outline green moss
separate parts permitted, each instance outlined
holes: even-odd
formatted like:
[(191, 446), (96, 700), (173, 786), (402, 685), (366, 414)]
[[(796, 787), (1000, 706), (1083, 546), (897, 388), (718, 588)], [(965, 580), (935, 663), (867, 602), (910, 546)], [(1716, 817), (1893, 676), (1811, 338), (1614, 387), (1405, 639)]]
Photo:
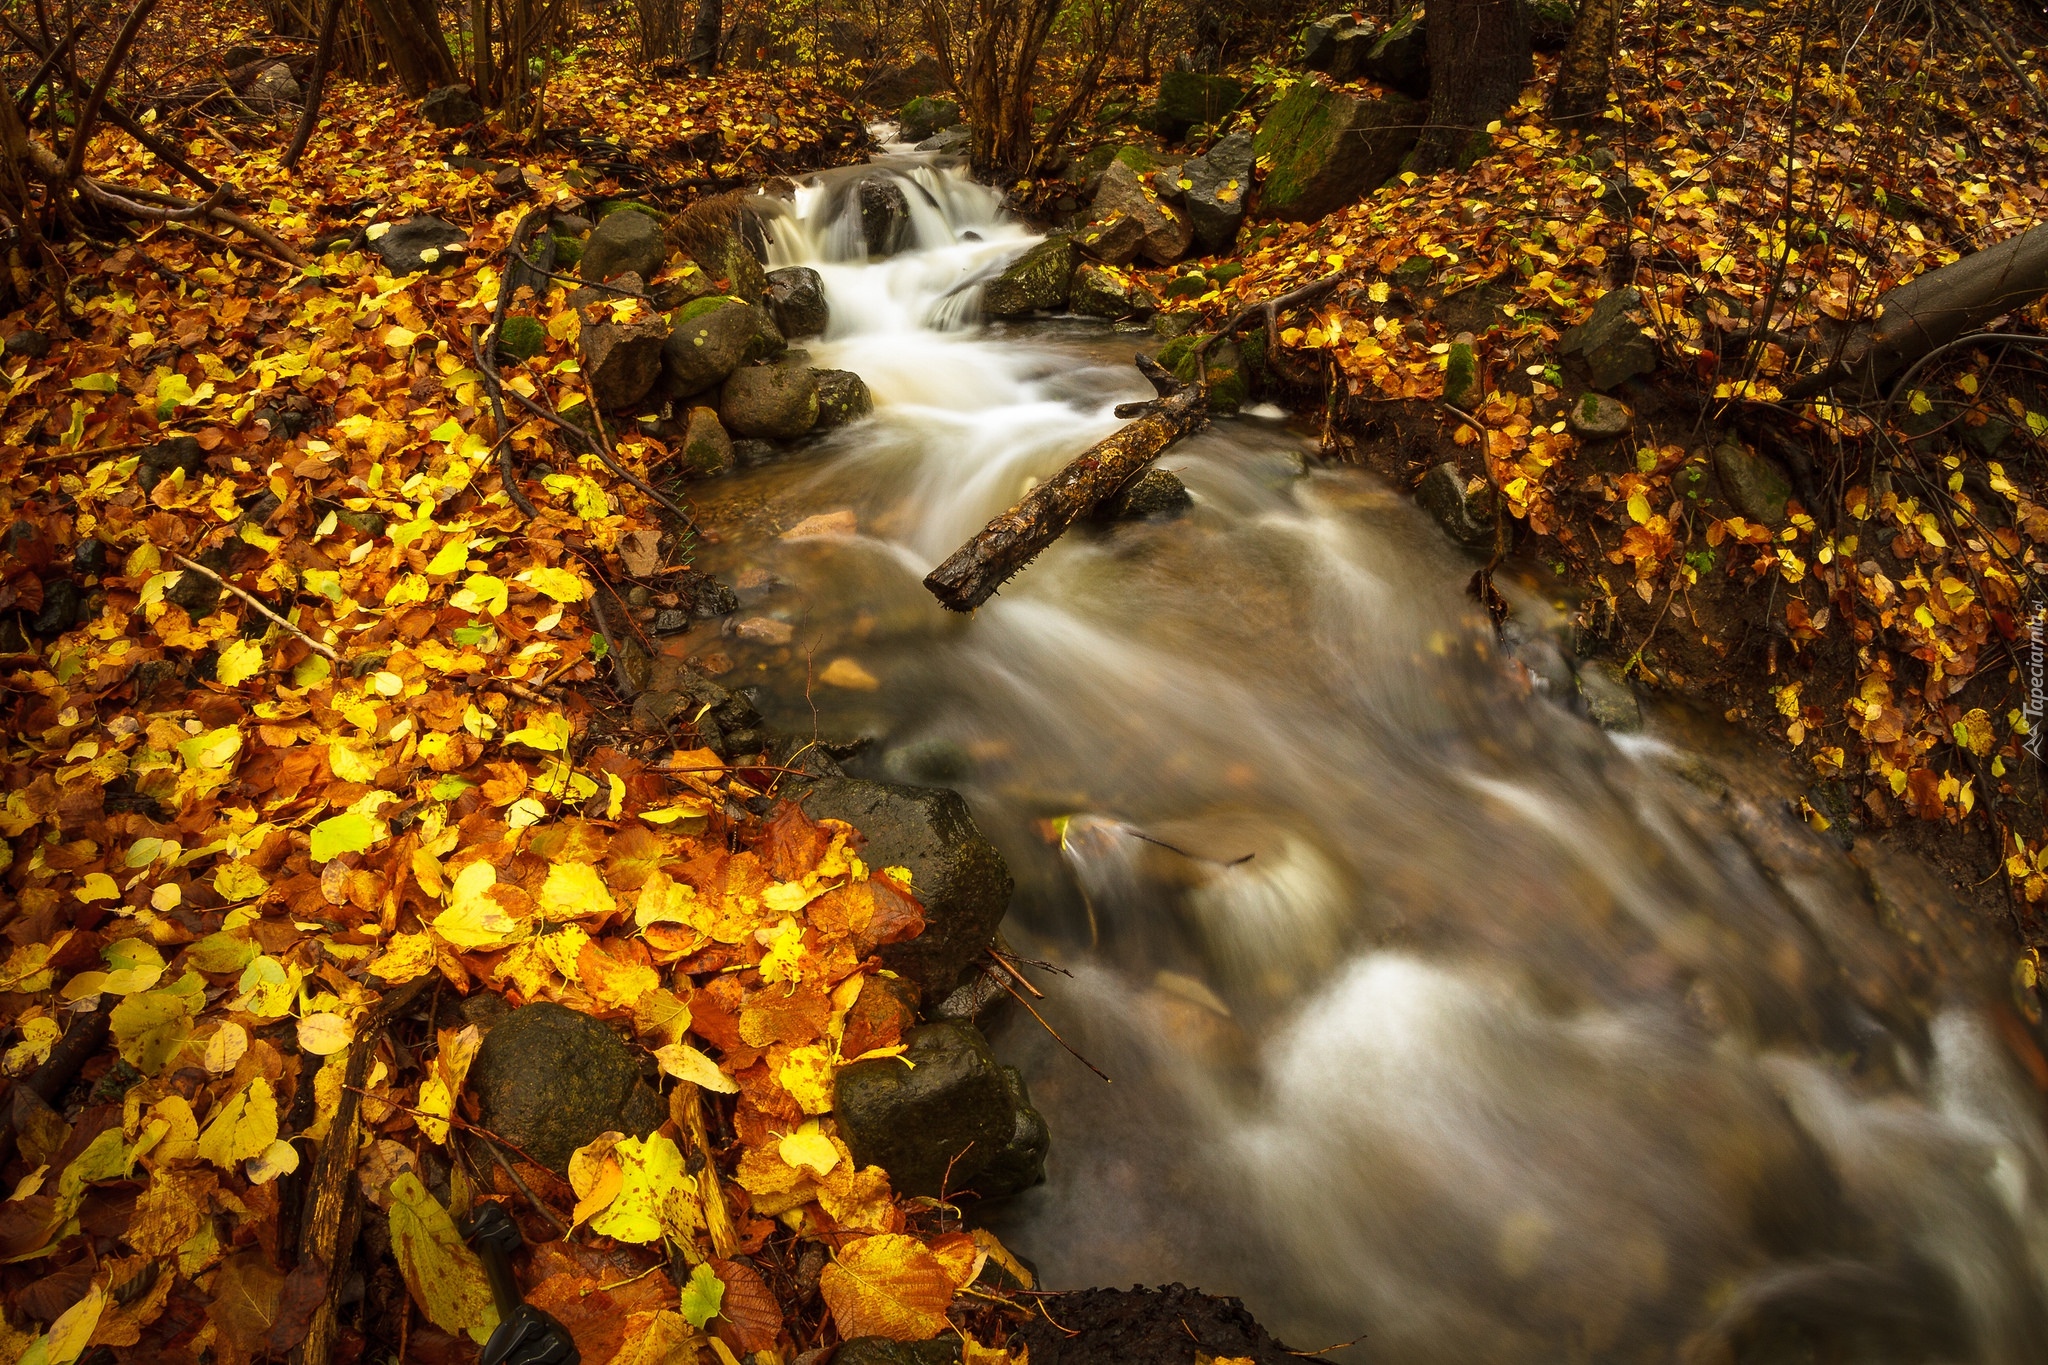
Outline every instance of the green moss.
[(1465, 343), (1456, 343), (1450, 348), (1445, 373), (1444, 398), (1447, 403), (1468, 408), (1479, 396), (1480, 383), (1476, 355), (1472, 346)]
[(1253, 142), (1256, 157), (1269, 160), (1272, 167), (1262, 191), (1262, 202), (1267, 208), (1283, 210), (1307, 193), (1309, 177), (1334, 153), (1339, 129), (1339, 97), (1310, 78), (1296, 83), (1263, 122)]
[(598, 216), (600, 220), (620, 211), (637, 211), (647, 216), (659, 225), (666, 225), (670, 217), (657, 208), (641, 202), (629, 200), (613, 200), (605, 203), (598, 210)]
[(554, 238), (556, 263), (558, 268), (567, 268), (575, 266), (581, 260), (585, 245), (583, 239), (565, 234), (556, 234)]
[(1164, 298), (1196, 298), (1210, 291), (1213, 282), (1201, 273), (1194, 273), (1180, 276), (1169, 282), (1161, 291)]
[(746, 301), (725, 295), (708, 295), (685, 304), (671, 316), (671, 326), (678, 327), (726, 305), (735, 304), (744, 306)]
[(1126, 146), (1116, 151), (1111, 159), (1124, 164), (1142, 177), (1158, 169), (1161, 163), (1146, 149), (1134, 146)]
[(536, 318), (515, 314), (506, 319), (499, 333), (496, 347), (498, 355), (521, 361), (532, 359), (545, 349), (546, 334), (542, 324)]
[(1244, 275), (1244, 266), (1234, 262), (1226, 262), (1207, 268), (1204, 272), (1210, 280), (1218, 284), (1225, 284)]

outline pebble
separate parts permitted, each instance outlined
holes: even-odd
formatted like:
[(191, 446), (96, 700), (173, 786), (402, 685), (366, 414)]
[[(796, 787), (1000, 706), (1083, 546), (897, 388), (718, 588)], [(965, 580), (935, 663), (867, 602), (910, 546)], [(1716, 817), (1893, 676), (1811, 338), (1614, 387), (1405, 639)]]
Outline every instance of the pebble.
[(850, 509), (833, 512), (817, 514), (807, 517), (780, 535), (782, 540), (790, 540), (810, 538), (835, 538), (851, 536), (857, 531), (857, 517)]
[(853, 659), (842, 657), (832, 661), (820, 675), (818, 680), (827, 685), (850, 690), (873, 691), (880, 687), (879, 679)]
[(740, 638), (760, 643), (777, 646), (789, 644), (793, 636), (793, 625), (768, 617), (755, 617), (739, 623), (734, 629), (734, 634)]

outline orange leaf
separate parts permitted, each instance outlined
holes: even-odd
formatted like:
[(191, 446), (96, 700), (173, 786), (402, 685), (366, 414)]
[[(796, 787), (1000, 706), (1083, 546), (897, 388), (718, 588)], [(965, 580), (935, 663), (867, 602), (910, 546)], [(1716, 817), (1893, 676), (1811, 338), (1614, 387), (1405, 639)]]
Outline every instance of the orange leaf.
[(947, 1327), (945, 1312), (954, 1295), (954, 1283), (943, 1264), (916, 1238), (901, 1234), (886, 1234), (850, 1241), (821, 1275), (820, 1288), (842, 1337), (882, 1336), (903, 1341), (929, 1340)]

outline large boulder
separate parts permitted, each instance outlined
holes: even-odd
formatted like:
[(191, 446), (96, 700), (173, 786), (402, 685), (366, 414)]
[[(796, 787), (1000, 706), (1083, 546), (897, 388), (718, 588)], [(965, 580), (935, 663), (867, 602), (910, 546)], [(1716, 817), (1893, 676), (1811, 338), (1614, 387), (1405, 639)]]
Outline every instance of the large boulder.
[(583, 322), (578, 339), (582, 370), (594, 400), (602, 409), (615, 410), (638, 402), (646, 397), (663, 371), (664, 345), (669, 336), (668, 324), (657, 316), (626, 322)]
[(1311, 25), (1304, 31), (1301, 42), (1301, 64), (1305, 70), (1328, 72), (1334, 81), (1343, 82), (1356, 78), (1362, 70), (1365, 57), (1379, 36), (1377, 28), (1369, 22), (1362, 22), (1350, 12), (1331, 15)]
[(734, 297), (721, 295), (695, 300), (670, 316), (671, 332), (663, 348), (663, 363), (673, 397), (686, 398), (702, 393), (723, 382), (735, 370), (747, 361), (772, 358), (783, 350), (784, 342), (765, 310)]
[(280, 108), (301, 103), (304, 93), (288, 65), (280, 62), (263, 69), (242, 97), (245, 101), (258, 107)]
[(1587, 320), (1564, 331), (1557, 346), (1561, 354), (1582, 356), (1587, 366), (1592, 387), (1606, 392), (1635, 377), (1655, 372), (1659, 362), (1656, 347), (1632, 314), (1642, 297), (1635, 287), (1610, 291), (1599, 299)]
[(864, 859), (875, 868), (901, 866), (912, 872), (911, 892), (926, 910), (926, 928), (916, 938), (879, 949), (883, 962), (932, 1001), (945, 998), (971, 960), (989, 946), (1006, 910), (1013, 884), (1002, 856), (977, 827), (964, 800), (953, 790), (831, 777), (811, 786), (802, 804), (811, 817), (837, 819), (852, 825), (865, 837)]
[(468, 1074), (468, 1086), (479, 1105), (481, 1125), (556, 1172), (566, 1172), (570, 1154), (609, 1130), (645, 1137), (665, 1118), (665, 1106), (646, 1083), (634, 1051), (613, 1030), (585, 1014), (551, 1002), (539, 1002), (511, 1011), (489, 1030)]
[(483, 120), (484, 112), (467, 86), (450, 86), (430, 91), (422, 101), (419, 114), (424, 122), (442, 127), (454, 128), (467, 127)]
[(1430, 75), (1428, 63), (1426, 16), (1412, 12), (1393, 23), (1372, 44), (1354, 73), (1417, 99), (1426, 98), (1430, 92)]
[(1113, 160), (1103, 173), (1092, 207), (1096, 220), (1108, 220), (1118, 213), (1137, 222), (1145, 230), (1139, 254), (1160, 266), (1173, 264), (1185, 256), (1193, 240), (1193, 229), (1186, 216), (1164, 201), (1160, 194), (1123, 159)]
[(654, 277), (666, 260), (667, 250), (660, 225), (651, 214), (630, 206), (621, 206), (606, 215), (595, 227), (584, 244), (578, 271), (584, 280), (604, 282), (626, 273), (636, 274), (643, 281)]
[(1132, 317), (1149, 317), (1158, 310), (1159, 300), (1140, 280), (1112, 266), (1084, 262), (1076, 269), (1071, 290), (1070, 306), (1075, 313), (1115, 320)]
[(778, 329), (785, 338), (793, 339), (824, 333), (829, 321), (829, 308), (822, 279), (818, 271), (809, 267), (796, 266), (767, 271), (767, 305)]
[[(755, 304), (764, 303), (766, 298), (766, 274), (759, 255), (738, 227), (703, 222), (689, 223), (687, 211), (680, 219), (685, 235), (682, 243), (715, 291)], [(749, 216), (742, 216), (741, 225), (753, 226)]]
[(1127, 266), (1136, 260), (1144, 244), (1146, 233), (1145, 223), (1119, 212), (1089, 224), (1074, 235), (1073, 241), (1077, 249), (1084, 254), (1111, 266)]
[(902, 187), (894, 178), (878, 176), (861, 181), (857, 191), (863, 240), (870, 258), (882, 258), (892, 255), (906, 244), (910, 234), (910, 212), (908, 200)]
[(738, 368), (726, 380), (720, 394), (719, 416), (726, 430), (742, 438), (792, 440), (811, 432), (819, 418), (818, 384), (811, 369), (795, 365), (757, 365)]
[(1173, 70), (1162, 76), (1155, 111), (1156, 122), (1180, 132), (1191, 126), (1213, 124), (1236, 110), (1244, 101), (1245, 89), (1239, 82), (1227, 76)]
[(681, 473), (687, 478), (713, 477), (730, 471), (734, 465), (732, 440), (722, 425), (715, 410), (706, 406), (697, 406), (690, 409), (685, 427), (679, 464)]
[(948, 99), (919, 96), (911, 99), (898, 114), (898, 136), (904, 143), (921, 143), (943, 129), (959, 124), (960, 112), (957, 102)]
[(936, 1197), (970, 1191), (988, 1198), (1013, 1193), (1041, 1179), (1045, 1131), (1020, 1084), (1007, 1078), (980, 1032), (968, 1023), (946, 1021), (917, 1026), (903, 1033), (903, 1058), (881, 1058), (845, 1065), (836, 1074), (834, 1115), (857, 1164), (882, 1166), (898, 1193)]
[(1025, 252), (983, 287), (983, 310), (992, 317), (1011, 317), (1063, 307), (1069, 299), (1076, 252), (1070, 237), (1050, 237)]
[(1185, 209), (1201, 252), (1210, 255), (1228, 254), (1233, 248), (1245, 213), (1246, 201), (1251, 188), (1255, 157), (1253, 136), (1240, 132), (1220, 140), (1207, 154), (1186, 161), (1179, 173)]
[(1396, 96), (1376, 100), (1351, 94), (1310, 79), (1297, 82), (1262, 124), (1254, 141), (1254, 155), (1271, 166), (1261, 197), (1261, 209), (1270, 216), (1295, 221), (1311, 221), (1346, 205), (1394, 175), (1418, 136), (1422, 110), (1409, 100)]
[(814, 369), (812, 373), (816, 382), (818, 404), (817, 429), (824, 430), (844, 426), (871, 415), (874, 409), (874, 399), (868, 386), (858, 374), (847, 370)]
[(389, 273), (395, 277), (422, 271), (453, 268), (466, 262), (468, 231), (437, 217), (420, 215), (397, 223), (374, 225), (369, 231), (369, 248), (382, 262)]

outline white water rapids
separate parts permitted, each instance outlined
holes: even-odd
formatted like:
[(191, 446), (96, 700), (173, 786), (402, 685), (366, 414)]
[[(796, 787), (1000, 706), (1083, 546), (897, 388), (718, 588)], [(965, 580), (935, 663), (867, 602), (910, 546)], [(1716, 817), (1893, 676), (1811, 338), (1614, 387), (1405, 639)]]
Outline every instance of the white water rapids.
[[(1998, 1028), (1998, 950), (1975, 950), (1957, 924), (1872, 907), (1863, 868), (1798, 824), (1738, 758), (1732, 786), (1673, 740), (1611, 740), (1519, 678), (1461, 587), (1471, 568), (1401, 496), (1363, 472), (1304, 461), (1304, 441), (1271, 417), (1225, 420), (1166, 456), (1197, 500), (1185, 518), (1072, 531), (971, 619), (948, 616), (919, 578), (1026, 487), (1117, 426), (1112, 406), (1148, 394), (1129, 359), (1153, 339), (1078, 320), (1000, 327), (978, 322), (978, 284), (1034, 240), (959, 172), (899, 154), (812, 182), (768, 225), (773, 265), (810, 264), (824, 276), (833, 318), (810, 363), (861, 373), (879, 408), (805, 458), (737, 477), (706, 501), (703, 565), (741, 584), (746, 610), (795, 627), (792, 648), (713, 640), (785, 728), (878, 737), (856, 772), (959, 787), (1018, 875), (1008, 938), (1074, 974), (1047, 978), (1046, 1018), (1114, 1082), (1105, 1086), (1018, 1011), (997, 1031), (997, 1051), (1022, 1064), (1054, 1134), (1049, 1180), (991, 1217), (1053, 1287), (1179, 1281), (1242, 1298), (1273, 1332), (1302, 1350), (1363, 1336), (1344, 1358), (1421, 1363), (1595, 1361), (2036, 1362), (2048, 1358), (2048, 1168), (2041, 1103)], [(913, 207), (914, 246), (867, 262), (850, 186), (863, 173), (896, 177)], [(847, 509), (858, 517), (853, 537), (777, 540), (803, 516)], [(841, 656), (880, 680), (874, 691), (812, 685)]]

